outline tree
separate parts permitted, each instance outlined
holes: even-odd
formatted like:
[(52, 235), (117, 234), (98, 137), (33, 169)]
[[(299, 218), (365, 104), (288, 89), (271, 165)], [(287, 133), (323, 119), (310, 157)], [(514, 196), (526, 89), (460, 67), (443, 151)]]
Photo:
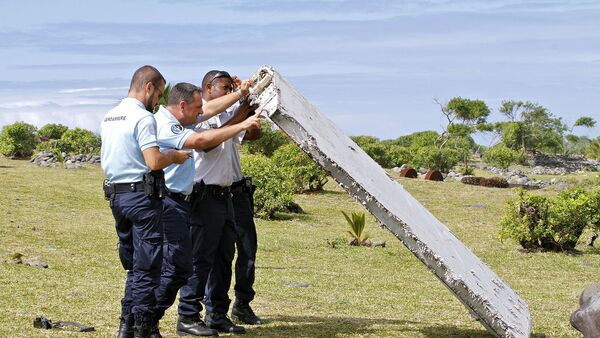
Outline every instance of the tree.
[(577, 119), (575, 123), (568, 129), (569, 133), (565, 136), (564, 151), (565, 154), (583, 154), (591, 141), (590, 139), (584, 136), (577, 136), (572, 132), (577, 127), (581, 127), (592, 128), (596, 125), (596, 121), (590, 117), (584, 116)]
[(509, 121), (497, 124), (497, 128), (502, 136), (502, 142), (508, 147), (515, 150), (519, 150), (523, 153), (541, 152), (556, 153), (563, 149), (563, 137), (566, 127), (560, 118), (554, 117), (550, 111), (541, 105), (529, 102), (517, 101), (503, 101), (499, 110)]
[(6, 156), (20, 158), (31, 156), (35, 147), (35, 137), (36, 127), (27, 123), (19, 121), (11, 125), (5, 126), (0, 133), (0, 153)]
[(517, 162), (519, 157), (519, 153), (514, 150), (509, 148), (502, 144), (498, 144), (492, 147), (491, 147), (484, 152), (483, 156), (483, 160), (488, 163), (499, 168), (508, 169), (509, 166)]
[(61, 138), (64, 133), (68, 130), (68, 127), (64, 125), (60, 124), (58, 124), (51, 123), (45, 125), (41, 128), (38, 130), (37, 135), (42, 139), (52, 139), (57, 140)]
[(490, 113), (490, 109), (484, 101), (457, 97), (450, 99), (445, 106), (436, 99), (434, 100), (440, 107), (442, 113), (446, 118), (447, 124), (442, 133), (438, 138), (435, 143), (439, 148), (449, 147), (455, 150), (455, 154), (458, 154), (463, 163), (465, 172), (469, 172), (469, 161), (475, 144), (471, 136), (476, 131), (485, 129), (486, 120)]

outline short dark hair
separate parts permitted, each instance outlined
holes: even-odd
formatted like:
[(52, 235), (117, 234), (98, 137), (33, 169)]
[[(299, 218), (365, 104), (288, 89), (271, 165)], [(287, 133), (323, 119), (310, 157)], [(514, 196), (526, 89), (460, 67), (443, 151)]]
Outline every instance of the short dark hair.
[(171, 88), (168, 99), (168, 105), (177, 105), (180, 101), (184, 101), (190, 105), (194, 100), (194, 92), (201, 92), (200, 88), (190, 83), (186, 83), (182, 82), (177, 84)]
[(202, 89), (205, 89), (209, 83), (218, 78), (229, 78), (227, 79), (232, 80), (231, 76), (228, 72), (224, 71), (214, 70), (210, 70), (212, 71), (207, 72), (203, 78), (202, 83)]
[(165, 84), (166, 82), (165, 78), (162, 75), (155, 67), (149, 65), (145, 65), (136, 70), (132, 78), (129, 90), (130, 92), (135, 91), (139, 91), (150, 81), (154, 86), (158, 88), (161, 84)]

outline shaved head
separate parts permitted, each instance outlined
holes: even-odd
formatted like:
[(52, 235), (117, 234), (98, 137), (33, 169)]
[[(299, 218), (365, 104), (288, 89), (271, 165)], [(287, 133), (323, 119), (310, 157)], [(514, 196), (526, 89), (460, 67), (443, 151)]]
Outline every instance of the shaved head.
[(154, 67), (149, 65), (146, 65), (139, 68), (134, 74), (131, 81), (129, 92), (140, 92), (149, 81), (157, 88), (166, 83), (166, 81), (160, 72)]

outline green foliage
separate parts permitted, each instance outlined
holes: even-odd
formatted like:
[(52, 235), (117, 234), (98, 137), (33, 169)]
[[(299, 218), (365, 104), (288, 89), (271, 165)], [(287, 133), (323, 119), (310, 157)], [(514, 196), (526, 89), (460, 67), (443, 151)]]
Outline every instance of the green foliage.
[(349, 226), (350, 230), (347, 231), (351, 235), (352, 239), (350, 243), (352, 245), (363, 245), (367, 244), (367, 239), (368, 241), (369, 235), (364, 231), (365, 223), (365, 212), (361, 213), (353, 212), (351, 213), (351, 217), (347, 215), (344, 211), (341, 211), (345, 218)]
[(64, 151), (68, 153), (85, 154), (98, 154), (101, 146), (101, 137), (88, 130), (80, 128), (74, 128), (66, 131), (61, 137), (61, 141), (64, 146), (63, 152)]
[(41, 138), (51, 139), (56, 140), (60, 139), (64, 133), (68, 130), (68, 127), (64, 125), (60, 124), (58, 124), (51, 123), (45, 125), (41, 128), (38, 130), (37, 135)]
[(383, 167), (390, 167), (387, 151), (387, 147), (383, 144), (379, 143), (368, 143), (360, 147), (373, 159), (373, 160)]
[(396, 145), (390, 145), (387, 149), (387, 162), (390, 167), (400, 167), (401, 165), (409, 163), (412, 159), (413, 155), (411, 150), (407, 147)]
[(251, 142), (244, 142), (243, 145), (247, 152), (251, 154), (262, 154), (269, 157), (280, 147), (291, 142), (284, 132), (278, 129), (274, 129), (272, 123), (264, 119), (261, 123), (261, 137), (258, 139)]
[(414, 151), (426, 146), (433, 146), (439, 137), (438, 133), (434, 131), (423, 131), (421, 132), (417, 132), (407, 135), (399, 137), (392, 142), (397, 145), (407, 147)]
[(566, 135), (566, 141), (564, 147), (564, 153), (570, 155), (585, 155), (587, 150), (590, 145), (592, 141), (588, 137), (584, 136), (579, 137), (572, 134)]
[(295, 191), (300, 193), (308, 191), (321, 191), (328, 180), (326, 172), (310, 158), (310, 157), (294, 144), (289, 143), (278, 148), (274, 153), (272, 157), (273, 164), (284, 171), (286, 175), (295, 185)]
[(523, 248), (531, 250), (539, 249), (561, 251), (573, 249), (584, 230), (588, 227), (596, 229), (600, 226), (600, 188), (586, 191), (581, 188), (574, 188), (561, 192), (554, 198), (530, 194), (521, 189), (516, 199), (509, 201), (500, 225), (501, 225), (500, 235), (501, 239), (511, 238), (519, 242)]
[(293, 201), (294, 183), (288, 177), (282, 168), (275, 165), (271, 159), (261, 154), (249, 155), (242, 156), (241, 161), (243, 172), (248, 176), (252, 177), (254, 183), (257, 187), (254, 196), (255, 213), (257, 217), (261, 218), (272, 219), (276, 211), (284, 211)]
[(62, 153), (67, 151), (67, 147), (62, 140), (50, 139), (51, 140), (44, 141), (37, 144), (35, 149), (35, 153), (48, 152), (54, 153), (62, 162)]
[(440, 149), (434, 146), (427, 146), (421, 148), (417, 151), (410, 164), (412, 166), (417, 168), (422, 167), (432, 169), (436, 168), (443, 172), (447, 172), (459, 162), (460, 158), (460, 153), (454, 149), (444, 148)]
[(502, 144), (498, 144), (486, 150), (483, 155), (483, 160), (487, 163), (500, 168), (507, 169), (511, 165), (517, 162), (519, 158), (519, 153), (516, 151), (509, 148)]
[(515, 101), (503, 101), (499, 111), (510, 119), (508, 122), (497, 124), (497, 130), (502, 136), (502, 142), (508, 147), (515, 150), (520, 150), (524, 152), (533, 152), (556, 153), (561, 151), (563, 147), (563, 134), (567, 129), (560, 118), (556, 118), (543, 106), (529, 102)]
[(366, 145), (379, 143), (379, 139), (372, 136), (361, 135), (357, 136), (351, 136), (350, 138), (360, 147), (364, 150), (364, 148)]
[(0, 153), (6, 156), (20, 158), (31, 156), (35, 147), (35, 136), (36, 128), (35, 126), (20, 121), (4, 127), (0, 133)]
[(483, 100), (475, 100), (467, 99), (459, 97), (455, 97), (450, 100), (447, 105), (448, 111), (454, 114), (458, 120), (471, 124), (476, 124), (485, 123), (487, 117), (490, 113), (490, 110)]
[(586, 151), (586, 156), (591, 159), (593, 159), (600, 160), (600, 136), (593, 141), (591, 141)]
[(574, 125), (574, 127), (583, 126), (583, 127), (592, 128), (595, 126), (596, 122), (593, 118), (585, 116), (584, 116), (577, 119)]

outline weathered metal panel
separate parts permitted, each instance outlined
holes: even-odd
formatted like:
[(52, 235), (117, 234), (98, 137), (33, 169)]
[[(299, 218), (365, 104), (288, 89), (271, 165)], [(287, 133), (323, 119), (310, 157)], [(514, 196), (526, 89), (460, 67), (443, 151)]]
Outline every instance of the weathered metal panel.
[(254, 78), (261, 81), (252, 90), (252, 100), (259, 105), (258, 111), (264, 112), (314, 160), (319, 164), (344, 188), (370, 212), (440, 279), (484, 326), (492, 334), (503, 337), (529, 337), (531, 330), (531, 319), (527, 303), (473, 253), (442, 223), (404, 189), (401, 184), (394, 180), (356, 144), (325, 117), (276, 71), (269, 67), (262, 67)]

